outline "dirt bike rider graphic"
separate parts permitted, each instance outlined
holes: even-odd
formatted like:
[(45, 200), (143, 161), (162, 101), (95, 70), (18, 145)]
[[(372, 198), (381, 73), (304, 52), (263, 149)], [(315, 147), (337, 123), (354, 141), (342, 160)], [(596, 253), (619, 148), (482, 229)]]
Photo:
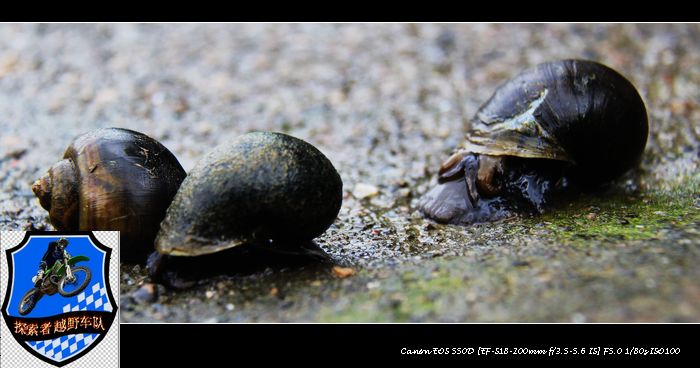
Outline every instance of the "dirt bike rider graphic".
[(49, 243), (47, 251), (45, 252), (39, 265), (39, 269), (36, 276), (31, 279), (35, 287), (40, 287), (44, 274), (49, 267), (54, 265), (58, 261), (63, 262), (71, 258), (70, 254), (66, 250), (69, 241), (65, 238), (60, 238), (57, 242), (53, 241)]
[(80, 262), (86, 262), (90, 259), (85, 256), (71, 256), (66, 250), (68, 243), (67, 238), (59, 238), (58, 241), (51, 241), (39, 264), (39, 269), (36, 276), (32, 277), (33, 287), (22, 298), (19, 305), (19, 311), (20, 315), (25, 315), (31, 312), (39, 300), (44, 295), (52, 295), (57, 292), (64, 297), (72, 297), (77, 295), (85, 289), (91, 280), (91, 271), (87, 266), (83, 265), (77, 266), (76, 264)]

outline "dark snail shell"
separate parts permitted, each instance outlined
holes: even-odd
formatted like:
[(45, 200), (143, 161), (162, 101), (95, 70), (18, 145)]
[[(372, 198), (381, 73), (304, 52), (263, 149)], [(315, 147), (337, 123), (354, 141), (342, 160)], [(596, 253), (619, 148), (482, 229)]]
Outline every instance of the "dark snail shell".
[(462, 148), (440, 168), (440, 184), (424, 196), (419, 205), (422, 212), (439, 222), (468, 223), (493, 220), (509, 216), (515, 207), (530, 207), (536, 212), (542, 212), (551, 196), (571, 181), (583, 187), (593, 187), (608, 182), (637, 165), (645, 148), (648, 132), (648, 122), (645, 104), (634, 86), (623, 76), (609, 67), (596, 62), (580, 60), (563, 60), (540, 64), (519, 74), (499, 87), (494, 94), (476, 113)]
[(153, 249), (153, 242), (165, 212), (186, 174), (174, 155), (159, 142), (141, 133), (121, 128), (106, 128), (89, 132), (78, 137), (67, 147), (62, 160), (52, 166), (45, 175), (34, 183), (32, 188), (42, 207), (49, 211), (50, 222), (58, 230), (72, 231), (79, 230), (115, 230), (121, 232), (120, 252), (125, 259), (141, 259)]
[(633, 167), (639, 160), (646, 144), (648, 129), (647, 113), (644, 102), (635, 88), (627, 79), (613, 69), (596, 62), (580, 60), (564, 60), (540, 64), (521, 73), (498, 88), (494, 94), (478, 111), (472, 122), (471, 131), (467, 134), (464, 150), (475, 153), (499, 156), (505, 155), (528, 158), (540, 158), (566, 161), (575, 165), (580, 177), (593, 181), (602, 182), (616, 177)]
[(243, 135), (214, 149), (198, 162), (184, 181), (167, 212), (156, 240), (156, 250), (161, 254), (176, 256), (199, 256), (214, 253), (251, 242), (271, 240), (282, 242), (306, 241), (319, 236), (333, 223), (340, 209), (342, 201), (342, 180), (332, 164), (320, 151), (307, 142), (281, 133), (256, 132)]

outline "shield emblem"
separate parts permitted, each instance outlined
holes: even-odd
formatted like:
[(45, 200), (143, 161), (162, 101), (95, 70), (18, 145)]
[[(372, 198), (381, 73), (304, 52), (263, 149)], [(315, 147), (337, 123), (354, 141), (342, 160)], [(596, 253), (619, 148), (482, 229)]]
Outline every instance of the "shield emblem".
[[(8, 279), (1, 312), (13, 337), (22, 347), (41, 360), (59, 367), (79, 359), (100, 343), (111, 327), (118, 309), (109, 282), (109, 263), (111, 259), (112, 249), (100, 243), (91, 232), (64, 233), (50, 232), (28, 232), (19, 245), (6, 251)], [(39, 279), (35, 277), (40, 268), (45, 270)]]

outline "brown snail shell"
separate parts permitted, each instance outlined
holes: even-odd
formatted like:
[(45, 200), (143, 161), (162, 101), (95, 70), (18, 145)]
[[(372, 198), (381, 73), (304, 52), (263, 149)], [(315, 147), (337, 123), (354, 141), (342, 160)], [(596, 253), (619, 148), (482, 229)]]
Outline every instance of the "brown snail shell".
[(115, 230), (121, 232), (121, 254), (124, 259), (143, 260), (148, 252), (152, 251), (155, 237), (165, 212), (186, 174), (176, 158), (168, 149), (155, 140), (141, 133), (121, 128), (106, 128), (92, 131), (77, 137), (67, 148), (62, 160), (53, 165), (46, 174), (32, 185), (32, 189), (43, 208), (49, 211), (49, 221), (58, 230), (70, 231), (81, 230)]

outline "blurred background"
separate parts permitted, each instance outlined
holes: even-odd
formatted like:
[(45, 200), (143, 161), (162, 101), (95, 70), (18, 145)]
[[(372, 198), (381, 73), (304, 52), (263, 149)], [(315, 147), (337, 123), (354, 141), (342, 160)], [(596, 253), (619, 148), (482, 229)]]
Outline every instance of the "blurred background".
[[(215, 279), (182, 294), (162, 290), (156, 303), (142, 303), (133, 295), (148, 281), (141, 267), (123, 266), (122, 321), (446, 321), (642, 321), (700, 321), (698, 206), (700, 115), (700, 26), (696, 24), (55, 24), (1, 24), (0, 33), (0, 225), (3, 230), (51, 229), (29, 186), (58, 159), (74, 136), (95, 128), (112, 126), (134, 129), (159, 140), (175, 154), (187, 171), (210, 148), (251, 130), (283, 131), (316, 145), (333, 162), (344, 180), (345, 201), (337, 222), (318, 242), (338, 263), (356, 270), (356, 275), (343, 279), (325, 270), (287, 270)], [(461, 141), (472, 116), (502, 82), (536, 63), (564, 58), (593, 59), (618, 70), (636, 85), (649, 108), (650, 134), (642, 166), (604, 196), (585, 197), (568, 209), (537, 218), (527, 218), (468, 228), (438, 225), (423, 219), (414, 209), (417, 198), (433, 184), (438, 166)]]

